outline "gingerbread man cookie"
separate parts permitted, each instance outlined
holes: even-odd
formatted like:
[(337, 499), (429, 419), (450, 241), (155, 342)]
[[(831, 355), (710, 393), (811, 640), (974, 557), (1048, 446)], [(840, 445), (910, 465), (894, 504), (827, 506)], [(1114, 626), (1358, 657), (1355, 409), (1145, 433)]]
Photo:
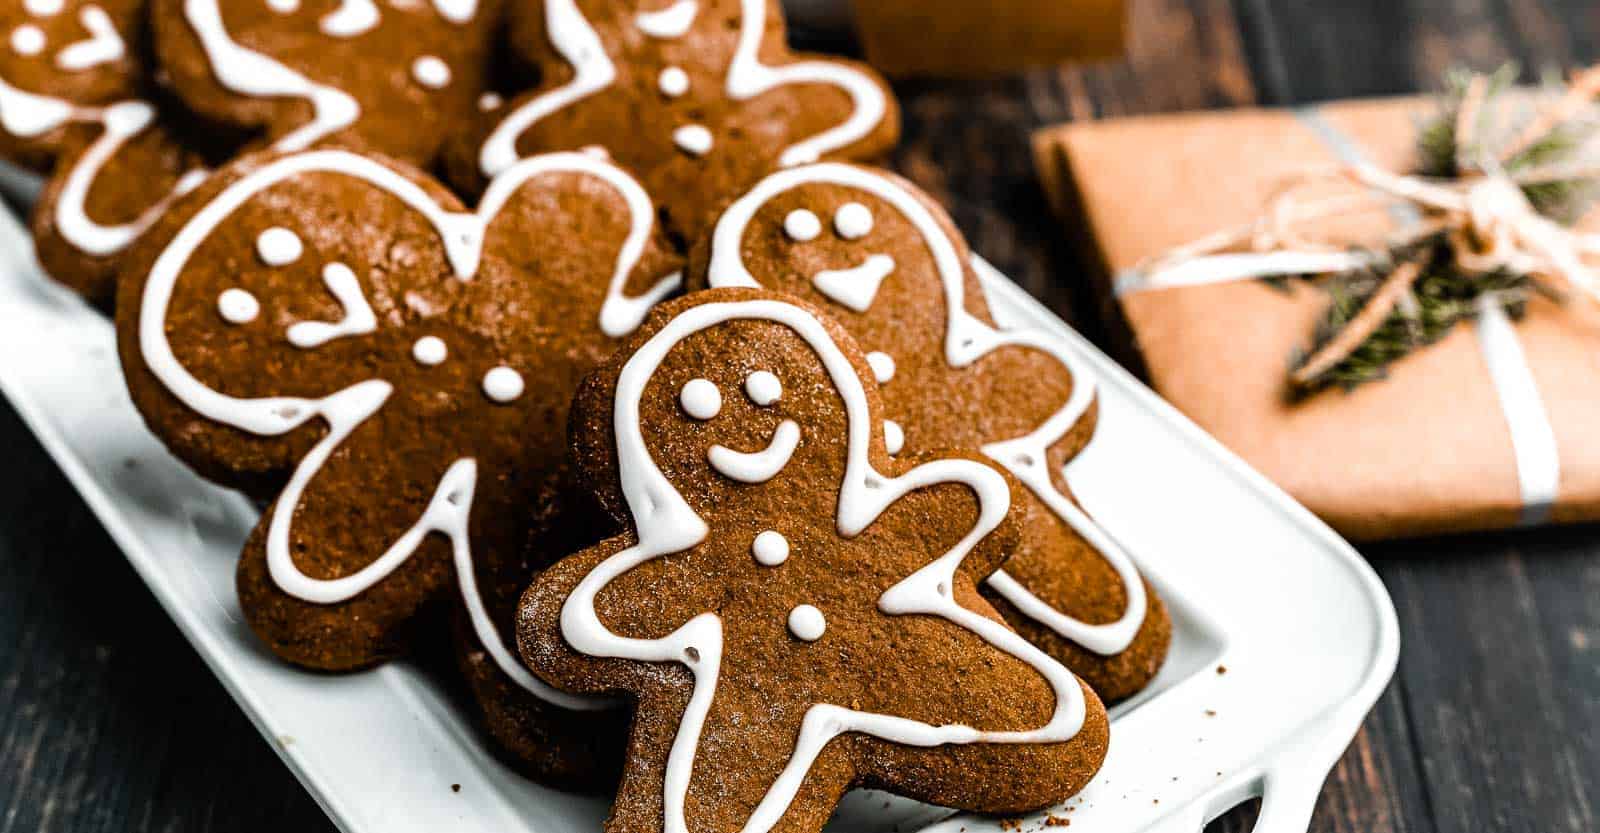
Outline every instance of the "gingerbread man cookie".
[(337, 149), (240, 158), (172, 206), (130, 258), (118, 304), (120, 350), (134, 401), (148, 424), (173, 452), (210, 478), (274, 500), (247, 543), (238, 570), (239, 600), (248, 624), (275, 653), (299, 665), (336, 671), (370, 666), (406, 651), (421, 628), (444, 626), (430, 611), (454, 597), (495, 668), (545, 710), (548, 778), (582, 780), (609, 765), (616, 753), (591, 720), (580, 725), (569, 714), (611, 705), (555, 691), (534, 678), (515, 658), (507, 631), (515, 594), (499, 610), (487, 591), (506, 568), (496, 561), (520, 558), (533, 514), (563, 456), (567, 405), (581, 375), (641, 321), (650, 304), (678, 285), (680, 263), (655, 227), (654, 206), (640, 185), (619, 168), (579, 153), (525, 159), (492, 183), (477, 211), (467, 211), (440, 185), (406, 166)]
[(470, 116), (484, 87), (492, 36), (497, 24), (498, 0), (435, 0), (411, 3), (381, 3), (377, 0), (270, 0), (230, 4), (217, 0), (151, 0), (159, 64), (169, 74), (174, 91), (189, 108), (220, 123), (256, 131), (277, 150), (298, 150), (326, 141), (375, 151), (425, 166), (433, 160), (445, 136)]
[(174, 128), (160, 120), (132, 46), (143, 30), (144, 0), (25, 0), (0, 7), (0, 31), (6, 42), (0, 49), (0, 152), (9, 160), (53, 174), (33, 211), (32, 223), (39, 260), (51, 276), (97, 302), (109, 302), (119, 257), (176, 193), (196, 184), (205, 166)]
[(638, 702), (624, 774), (607, 829), (613, 833), (715, 833), (820, 830), (845, 790), (864, 784), (953, 808), (1016, 813), (1057, 803), (1086, 785), (1103, 759), (1108, 734), (1105, 710), (1087, 686), (1008, 627), (975, 589), (1015, 543), (1013, 484), (998, 468), (957, 455), (891, 458), (884, 445), (881, 405), (865, 359), (841, 328), (788, 296), (749, 290), (717, 290), (664, 304), (618, 354), (586, 379), (573, 406), (572, 435), (579, 473), (627, 531), (558, 562), (539, 576), (524, 598), (518, 642), (528, 664), (556, 686), (590, 695), (628, 693)]
[(530, 153), (598, 146), (663, 199), (664, 219), (673, 233), (692, 241), (717, 207), (769, 169), (823, 158), (870, 159), (887, 152), (898, 136), (898, 110), (886, 83), (863, 64), (788, 51), (778, 0), (553, 0), (512, 6), (512, 46), (541, 69), (545, 84), (486, 114), (479, 130), (451, 149), (448, 161), (452, 181), (466, 191)]
[(1088, 681), (1108, 702), (1123, 699), (1143, 688), (1161, 666), (1170, 638), (1170, 623), (1163, 604), (1136, 570), (1121, 546), (1071, 499), (1062, 468), (1088, 441), (1093, 431), (1094, 380), (1059, 340), (1037, 330), (1000, 330), (994, 325), (964, 242), (940, 207), (908, 183), (886, 172), (836, 162), (781, 170), (762, 181), (723, 212), (691, 271), (691, 286), (764, 286), (823, 304), (866, 349), (885, 402), (890, 453), (932, 447), (978, 447), (1028, 487), (1018, 509), (1024, 519), (1022, 546), (1005, 568), (987, 579), (983, 592), (1015, 628)]

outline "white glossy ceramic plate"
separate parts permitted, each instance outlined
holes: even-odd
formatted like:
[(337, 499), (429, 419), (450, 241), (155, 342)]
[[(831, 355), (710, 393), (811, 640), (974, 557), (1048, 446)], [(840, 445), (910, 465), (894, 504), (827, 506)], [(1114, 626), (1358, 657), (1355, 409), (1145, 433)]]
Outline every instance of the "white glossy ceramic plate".
[[(1264, 794), (1258, 832), (1304, 831), (1322, 782), (1393, 672), (1399, 644), (1392, 603), (1369, 567), (1326, 527), (1209, 438), (1004, 277), (985, 267), (983, 276), (997, 314), (1008, 324), (1046, 327), (1082, 353), (1100, 381), (1101, 428), (1089, 449), (1070, 465), (1068, 479), (1089, 510), (1127, 545), (1171, 608), (1175, 633), (1169, 662), (1149, 690), (1115, 710), (1110, 755), (1096, 781), (1071, 803), (1074, 830), (1191, 832), (1244, 799)], [(606, 803), (541, 788), (517, 777), (484, 752), (471, 721), (433, 680), (403, 663), (340, 678), (297, 672), (268, 656), (244, 625), (234, 595), (234, 563), (257, 512), (242, 497), (202, 481), (169, 455), (145, 429), (125, 392), (109, 321), (39, 274), (27, 235), (9, 212), (0, 212), (0, 388), (75, 484), (153, 592), (247, 714), (339, 827), (350, 833), (469, 831), (560, 833), (600, 830)], [(855, 793), (832, 823), (832, 830), (994, 833), (1000, 823), (884, 797)]]

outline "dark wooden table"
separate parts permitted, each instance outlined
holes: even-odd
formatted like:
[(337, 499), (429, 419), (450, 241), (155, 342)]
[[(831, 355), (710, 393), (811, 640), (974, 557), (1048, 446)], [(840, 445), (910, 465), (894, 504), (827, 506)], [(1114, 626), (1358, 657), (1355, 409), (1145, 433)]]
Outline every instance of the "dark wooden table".
[[(0, 479), (0, 833), (84, 832), (321, 831), (332, 827), (240, 712), (156, 604), (78, 496), (8, 406), (0, 408), (0, 436), (6, 472)], [(1298, 102), (1428, 89), (1445, 66), (1464, 62), (1484, 69), (1512, 59), (1534, 69), (1600, 60), (1600, 5), (1590, 0), (1134, 0), (1132, 56), (1124, 62), (1088, 69), (1043, 70), (996, 82), (901, 84), (907, 130), (894, 166), (944, 200), (977, 248), (1092, 337), (1094, 303), (1074, 279), (1032, 172), (1026, 138), (1033, 127), (1064, 120), (1164, 110)], [(1366, 550), (1397, 603), (1404, 642), (1398, 675), (1329, 781), (1311, 828), (1317, 831), (1509, 831), (1591, 833), (1600, 829), (1600, 527), (1582, 527), (1391, 544)], [(1223, 830), (1249, 830), (1247, 809), (1214, 825)]]

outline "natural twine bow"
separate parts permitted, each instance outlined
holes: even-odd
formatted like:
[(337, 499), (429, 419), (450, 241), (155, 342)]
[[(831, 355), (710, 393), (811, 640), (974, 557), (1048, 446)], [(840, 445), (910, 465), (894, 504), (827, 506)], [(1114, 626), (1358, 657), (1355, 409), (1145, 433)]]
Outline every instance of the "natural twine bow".
[[(1337, 268), (1387, 269), (1382, 279), (1365, 285), (1354, 314), (1338, 315), (1320, 336), (1318, 345), (1291, 370), (1290, 381), (1302, 392), (1328, 384), (1330, 372), (1347, 360), (1393, 318), (1417, 318), (1418, 300), (1412, 289), (1423, 276), (1443, 270), (1478, 294), (1520, 291), (1507, 286), (1522, 281), (1566, 303), (1580, 297), (1600, 302), (1600, 279), (1586, 258), (1600, 254), (1600, 236), (1578, 232), (1552, 217), (1554, 209), (1536, 205), (1529, 197), (1590, 185), (1600, 177), (1600, 166), (1573, 161), (1574, 135), (1600, 88), (1600, 66), (1575, 73), (1561, 95), (1496, 150), (1489, 152), (1485, 126), (1493, 96), (1515, 76), (1514, 70), (1456, 78), (1453, 108), (1447, 105), (1441, 122), (1424, 130), (1424, 154), (1432, 131), (1437, 159), (1424, 160), (1423, 173), (1399, 174), (1368, 164), (1343, 165), (1295, 176), (1271, 198), (1266, 212), (1254, 222), (1188, 243), (1139, 268), (1146, 277), (1179, 267), (1191, 273), (1208, 258), (1234, 258), (1232, 277), (1278, 277), (1302, 274), (1319, 258), (1352, 264)], [(1369, 212), (1379, 207), (1415, 211), (1422, 220), (1379, 244), (1352, 251), (1350, 245), (1316, 238), (1314, 225), (1338, 216)], [(1306, 186), (1333, 182), (1360, 190), (1309, 199), (1302, 194)], [(1240, 254), (1251, 255), (1241, 270), (1237, 261)]]

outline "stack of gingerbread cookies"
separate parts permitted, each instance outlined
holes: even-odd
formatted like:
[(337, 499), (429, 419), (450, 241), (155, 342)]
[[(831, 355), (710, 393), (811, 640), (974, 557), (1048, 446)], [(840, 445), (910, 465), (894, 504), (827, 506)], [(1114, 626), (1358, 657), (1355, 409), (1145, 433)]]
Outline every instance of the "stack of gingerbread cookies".
[(575, 789), (615, 791), (614, 832), (818, 831), (845, 790), (869, 785), (948, 807), (1009, 814), (1056, 805), (1089, 782), (1108, 749), (1106, 702), (1129, 698), (1155, 676), (1170, 638), (1166, 609), (1120, 548), (1074, 501), (1060, 472), (1094, 434), (1094, 384), (1051, 336), (995, 326), (961, 238), (942, 209), (901, 178), (854, 162), (881, 157), (897, 139), (897, 107), (885, 82), (860, 64), (788, 51), (776, 0), (9, 0), (0, 59), (0, 152), (49, 176), (33, 220), (40, 260), (52, 276), (114, 311), (129, 388), (150, 429), (200, 474), (259, 498), (267, 506), (239, 561), (238, 600), (253, 631), (287, 663), (348, 672), (405, 656), (420, 641), (448, 632), (492, 743), (531, 778)]

